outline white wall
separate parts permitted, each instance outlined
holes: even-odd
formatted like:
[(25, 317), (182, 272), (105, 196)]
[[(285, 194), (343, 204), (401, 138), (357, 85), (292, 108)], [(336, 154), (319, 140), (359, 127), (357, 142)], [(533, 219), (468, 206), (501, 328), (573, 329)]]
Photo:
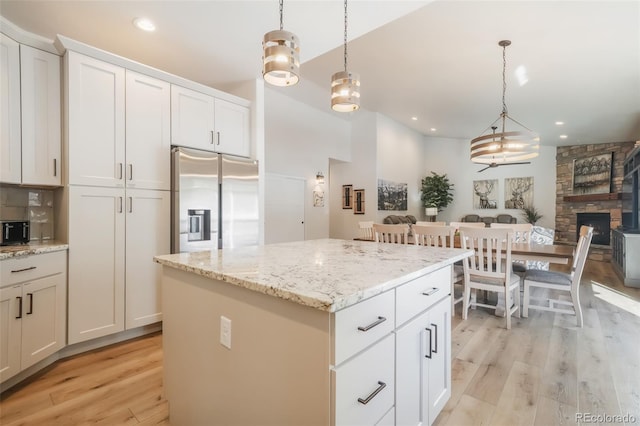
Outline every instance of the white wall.
[[(351, 160), (350, 144), (351, 126), (348, 120), (334, 117), (331, 113), (320, 110), (295, 100), (282, 93), (288, 88), (273, 88), (266, 86), (265, 91), (265, 172), (306, 179), (305, 216), (305, 239), (327, 238), (329, 234), (330, 200), (329, 193), (329, 159), (332, 158), (343, 161)], [(325, 176), (324, 190), (325, 194), (325, 207), (313, 207), (313, 191), (316, 186), (315, 176), (320, 170)], [(269, 217), (269, 212), (265, 211), (265, 217)], [(269, 193), (265, 192), (265, 197), (269, 198)]]
[[(514, 177), (534, 177), (534, 205), (542, 213), (543, 217), (537, 224), (555, 229), (556, 163), (556, 147), (540, 146), (540, 156), (531, 160), (531, 164), (502, 166), (488, 169), (482, 172), (477, 172), (485, 166), (472, 163), (469, 158), (469, 140), (424, 137), (426, 154), (423, 168), (425, 175), (433, 171), (439, 174), (446, 173), (450, 180), (454, 185), (454, 199), (452, 204), (438, 215), (438, 220), (445, 221), (459, 221), (464, 215), (473, 213), (483, 216), (494, 216), (501, 213), (507, 213), (517, 217), (519, 222), (524, 222), (520, 211), (504, 209), (504, 179)], [(498, 179), (498, 208), (489, 210), (473, 209), (473, 180)]]

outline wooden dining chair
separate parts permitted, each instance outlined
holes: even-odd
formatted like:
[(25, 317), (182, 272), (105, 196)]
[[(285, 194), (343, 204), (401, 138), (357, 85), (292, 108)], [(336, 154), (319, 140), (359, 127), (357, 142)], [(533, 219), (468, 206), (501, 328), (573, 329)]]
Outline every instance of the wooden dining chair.
[[(416, 225), (413, 226), (413, 232), (414, 244), (418, 245), (434, 247), (446, 247), (450, 248), (454, 247), (454, 238), (455, 230), (453, 227), (441, 225)], [(455, 305), (463, 301), (464, 287), (462, 289), (460, 296), (456, 298), (455, 293), (455, 286), (458, 284), (464, 286), (464, 273), (462, 264), (458, 265), (454, 264), (452, 269), (451, 292), (451, 315), (455, 316)]]
[(484, 222), (451, 222), (450, 221), (449, 226), (454, 227), (456, 233), (460, 229), (458, 228), (463, 227), (486, 228)]
[(358, 221), (359, 229), (360, 233), (359, 234), (361, 239), (374, 241), (373, 228), (374, 221), (360, 221), (359, 223)]
[(377, 242), (381, 243), (404, 244), (408, 244), (409, 224), (378, 224), (374, 223), (373, 227), (374, 239)]
[[(493, 223), (492, 223), (491, 228), (509, 229), (513, 230), (512, 243), (523, 243), (527, 244), (531, 243), (531, 238), (533, 225), (528, 223), (524, 224)], [(521, 285), (521, 289), (523, 289), (524, 281), (524, 275), (528, 269), (525, 261), (514, 261), (512, 264), (513, 272), (520, 277)]]
[(511, 260), (511, 244), (505, 244), (505, 241), (512, 241), (512, 231), (509, 229), (460, 227), (460, 239), (462, 247), (474, 251), (474, 255), (463, 260), (464, 276), (463, 319), (467, 319), (469, 306), (480, 306), (495, 310), (501, 309), (498, 305), (492, 305), (471, 300), (471, 290), (482, 290), (504, 294), (506, 323), (506, 328), (511, 329), (511, 316), (516, 312), (520, 317), (520, 295), (519, 286), (520, 280), (518, 276), (512, 273)]
[[(523, 316), (527, 318), (529, 309), (533, 309), (572, 314), (576, 315), (578, 328), (583, 326), (583, 317), (579, 297), (579, 285), (593, 235), (593, 227), (581, 226), (580, 234), (570, 273), (534, 269), (527, 271), (524, 277), (524, 289)], [(552, 290), (570, 293), (570, 301), (557, 299), (551, 299), (551, 294), (544, 298), (531, 296), (532, 289), (536, 287), (547, 289), (547, 293)], [(545, 302), (543, 304), (531, 304), (532, 300)]]

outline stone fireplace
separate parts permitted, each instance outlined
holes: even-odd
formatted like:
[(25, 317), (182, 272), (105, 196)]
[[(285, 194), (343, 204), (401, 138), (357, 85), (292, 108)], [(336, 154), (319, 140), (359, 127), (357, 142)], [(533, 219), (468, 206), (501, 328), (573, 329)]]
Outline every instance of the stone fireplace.
[(600, 245), (609, 246), (610, 244), (611, 229), (610, 224), (611, 224), (610, 213), (577, 213), (576, 224), (576, 241), (579, 237), (579, 230), (582, 225), (590, 226), (594, 228), (592, 242), (595, 245)]
[[(622, 205), (621, 194), (623, 175), (623, 163), (626, 156), (634, 147), (634, 142), (621, 142), (590, 145), (561, 146), (556, 149), (556, 224), (555, 237), (556, 243), (576, 244), (579, 232), (579, 216), (588, 215), (596, 214), (598, 232), (602, 238), (596, 239), (595, 234), (590, 250), (589, 259), (604, 261), (611, 261), (610, 230), (615, 229), (621, 225)], [(574, 160), (606, 153), (613, 153), (613, 160), (610, 193), (602, 194), (573, 194), (573, 164)], [(586, 216), (588, 223), (592, 225), (590, 217)], [(608, 217), (608, 230), (606, 222)]]

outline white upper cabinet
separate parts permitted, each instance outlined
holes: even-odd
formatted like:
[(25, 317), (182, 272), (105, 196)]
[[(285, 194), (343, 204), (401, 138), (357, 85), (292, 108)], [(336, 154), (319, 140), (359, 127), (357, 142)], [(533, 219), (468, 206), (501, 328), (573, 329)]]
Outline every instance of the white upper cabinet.
[(0, 182), (21, 184), (21, 135), (20, 112), (20, 61), (19, 44), (10, 38), (0, 34), (0, 123)]
[(172, 123), (171, 134), (172, 144), (176, 145), (246, 157), (250, 157), (250, 111), (248, 107), (221, 99), (183, 87), (172, 85), (171, 90), (171, 109)]
[(66, 80), (68, 97), (68, 184), (120, 187), (124, 186), (125, 175), (125, 70), (121, 67), (109, 64), (68, 50), (66, 58), (67, 64), (67, 76)]
[(125, 174), (127, 187), (166, 190), (170, 190), (170, 150), (171, 146), (170, 87), (169, 83), (145, 75), (126, 70), (126, 167)]
[(182, 146), (211, 151), (215, 151), (214, 101), (214, 97), (179, 86), (171, 85), (171, 136), (172, 144)]
[(32, 185), (46, 185), (57, 186), (61, 185), (61, 115), (60, 98), (61, 94), (60, 79), (60, 57), (25, 45), (20, 45), (22, 108), (22, 183)]
[(249, 108), (220, 99), (215, 99), (216, 150), (219, 152), (246, 157), (250, 157), (250, 113)]

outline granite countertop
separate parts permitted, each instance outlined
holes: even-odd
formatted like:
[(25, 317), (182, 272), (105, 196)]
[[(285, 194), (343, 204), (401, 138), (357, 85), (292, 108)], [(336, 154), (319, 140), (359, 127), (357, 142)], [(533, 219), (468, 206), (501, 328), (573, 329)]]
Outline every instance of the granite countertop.
[(238, 248), (157, 256), (153, 259), (162, 265), (189, 272), (213, 279), (219, 280), (325, 311), (334, 312), (411, 280), (472, 255), (470, 250), (426, 247), (410, 245), (381, 244), (372, 242), (334, 239), (321, 239)]
[(0, 260), (31, 255), (60, 251), (68, 249), (68, 244), (55, 241), (47, 241), (45, 242), (31, 242), (27, 244), (7, 246), (0, 246)]

